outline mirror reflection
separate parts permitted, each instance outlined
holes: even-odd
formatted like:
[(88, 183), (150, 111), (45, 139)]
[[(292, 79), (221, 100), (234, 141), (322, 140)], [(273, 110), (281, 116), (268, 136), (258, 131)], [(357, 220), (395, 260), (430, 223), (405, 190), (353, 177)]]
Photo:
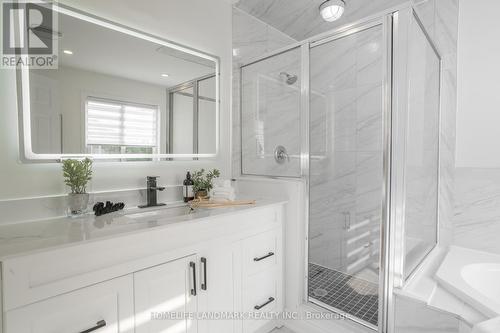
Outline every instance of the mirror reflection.
[(64, 14), (60, 14), (58, 31), (49, 31), (46, 36), (59, 39), (59, 69), (30, 69), (29, 73), (31, 133), (32, 152), (39, 154), (216, 154), (217, 123), (216, 65), (214, 61), (127, 34)]

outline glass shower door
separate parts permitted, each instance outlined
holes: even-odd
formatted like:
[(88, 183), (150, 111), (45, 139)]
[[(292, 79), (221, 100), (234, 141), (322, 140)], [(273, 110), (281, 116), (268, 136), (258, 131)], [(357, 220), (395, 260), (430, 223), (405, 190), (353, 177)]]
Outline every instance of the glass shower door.
[(381, 24), (332, 40), (313, 44), (310, 51), (310, 188), (309, 227), (309, 269), (308, 290), (309, 300), (319, 305), (348, 315), (371, 327), (376, 327), (378, 322), (378, 304), (381, 225), (384, 194), (383, 154), (384, 150), (384, 109), (383, 105), (384, 57), (383, 29)]

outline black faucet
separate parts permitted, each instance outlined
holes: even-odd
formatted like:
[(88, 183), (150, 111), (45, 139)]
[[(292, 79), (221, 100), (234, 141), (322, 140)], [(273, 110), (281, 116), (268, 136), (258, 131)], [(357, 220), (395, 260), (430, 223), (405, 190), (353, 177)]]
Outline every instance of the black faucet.
[(158, 187), (157, 184), (157, 178), (159, 178), (160, 177), (152, 176), (148, 176), (147, 179), (147, 204), (145, 205), (140, 205), (139, 208), (155, 207), (160, 206), (165, 206), (166, 204), (157, 202), (157, 191), (161, 191), (165, 190), (165, 187)]

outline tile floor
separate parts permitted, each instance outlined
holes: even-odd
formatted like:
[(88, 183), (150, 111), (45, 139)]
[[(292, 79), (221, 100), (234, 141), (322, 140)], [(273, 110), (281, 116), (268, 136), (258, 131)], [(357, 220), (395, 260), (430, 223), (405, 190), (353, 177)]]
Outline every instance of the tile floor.
[(378, 285), (374, 283), (328, 268), (311, 263), (309, 266), (309, 293), (310, 297), (325, 304), (351, 315), (361, 319), (366, 322), (376, 326), (378, 322)]

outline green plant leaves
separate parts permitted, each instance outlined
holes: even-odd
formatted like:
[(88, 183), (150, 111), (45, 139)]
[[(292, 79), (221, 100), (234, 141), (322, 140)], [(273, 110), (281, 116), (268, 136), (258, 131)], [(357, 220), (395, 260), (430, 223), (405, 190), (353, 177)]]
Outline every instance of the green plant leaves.
[(214, 169), (210, 171), (205, 175), (205, 169), (201, 169), (201, 170), (193, 172), (192, 176), (193, 184), (193, 190), (195, 193), (201, 190), (205, 190), (210, 191), (213, 187), (213, 179), (220, 177), (220, 172), (218, 169)]
[(79, 194), (86, 193), (86, 187), (88, 183), (92, 178), (92, 161), (88, 158), (84, 158), (86, 159), (80, 161), (72, 159), (63, 160), (62, 165), (63, 175), (65, 184), (71, 188), (72, 193)]

